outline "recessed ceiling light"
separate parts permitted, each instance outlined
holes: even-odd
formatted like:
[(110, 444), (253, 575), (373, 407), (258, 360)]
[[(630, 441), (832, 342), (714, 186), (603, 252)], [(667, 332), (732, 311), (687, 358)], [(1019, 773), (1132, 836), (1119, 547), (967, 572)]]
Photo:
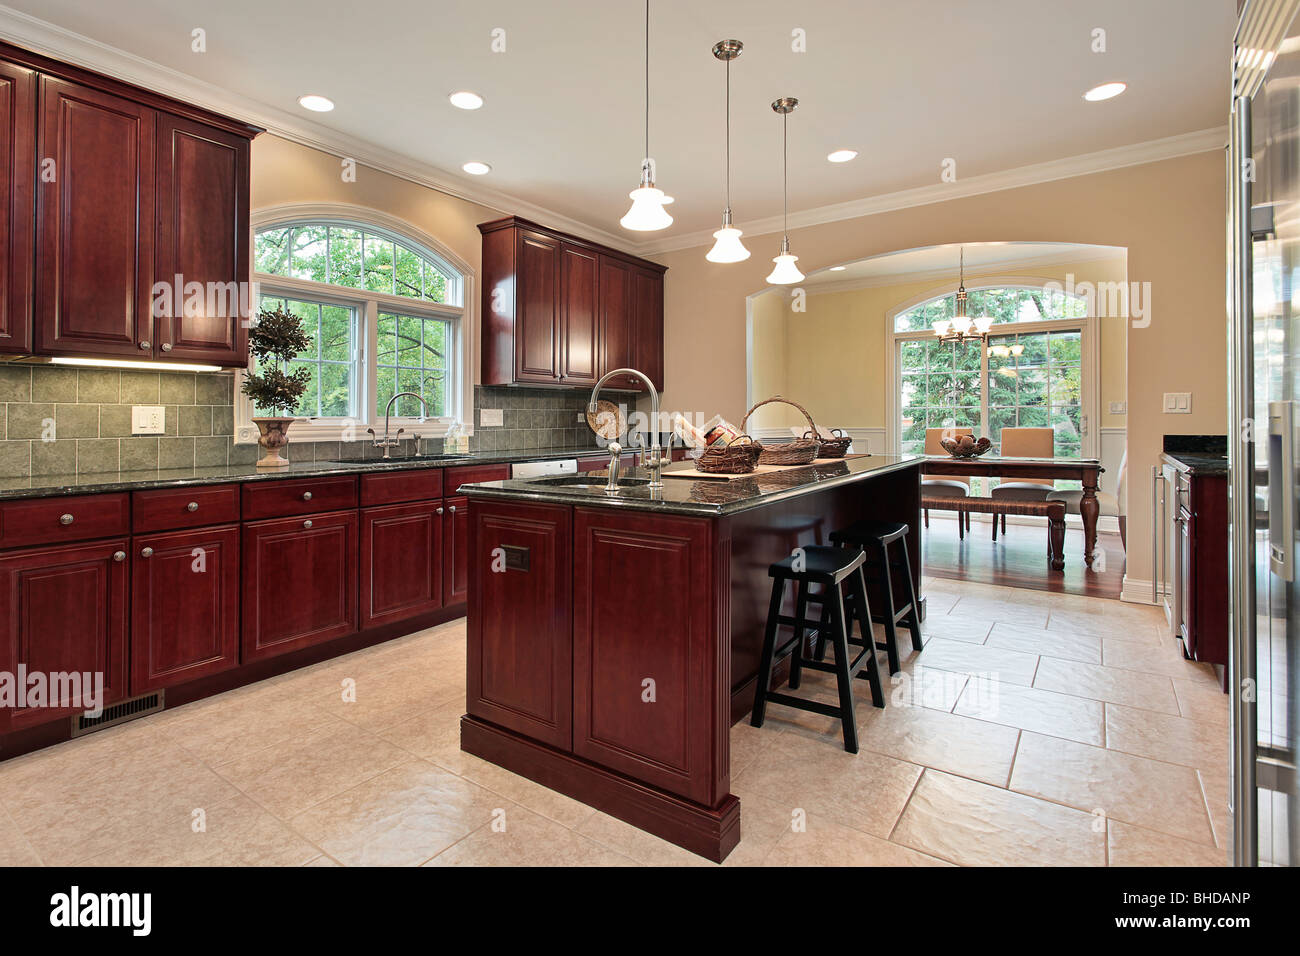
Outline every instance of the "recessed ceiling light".
[(830, 267), (829, 271), (836, 272), (845, 271), (847, 267), (842, 265)]
[(465, 110), (476, 110), (482, 107), (484, 101), (481, 96), (470, 91), (457, 91), (450, 94), (448, 98), (452, 105)]
[(832, 152), (826, 157), (828, 161), (834, 163), (842, 163), (850, 161), (858, 156), (858, 151), (850, 149), (840, 149)]
[(1091, 102), (1103, 101), (1118, 96), (1126, 90), (1128, 84), (1121, 82), (1108, 82), (1092, 88), (1084, 94), (1084, 99)]
[(466, 172), (473, 175), (484, 175), (491, 171), (491, 166), (485, 163), (476, 161), (471, 161), (463, 164), (462, 169)]
[(334, 102), (328, 98), (323, 96), (312, 94), (299, 96), (298, 101), (299, 105), (308, 110), (316, 112), (325, 112), (332, 111), (335, 106)]

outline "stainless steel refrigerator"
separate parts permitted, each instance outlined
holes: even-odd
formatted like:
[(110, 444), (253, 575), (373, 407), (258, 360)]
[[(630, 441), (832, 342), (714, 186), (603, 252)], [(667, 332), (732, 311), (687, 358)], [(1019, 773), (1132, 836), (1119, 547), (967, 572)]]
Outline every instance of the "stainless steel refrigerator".
[(1298, 540), (1297, 470), (1300, 418), (1300, 16), (1300, 0), (1247, 0), (1234, 40), (1230, 136), (1227, 172), (1229, 196), (1229, 419), (1230, 499), (1232, 752), (1230, 794), (1234, 822), (1233, 849), (1237, 865), (1300, 865), (1300, 802), (1296, 774), (1300, 703), (1296, 685), (1300, 667), (1300, 597), (1296, 548)]

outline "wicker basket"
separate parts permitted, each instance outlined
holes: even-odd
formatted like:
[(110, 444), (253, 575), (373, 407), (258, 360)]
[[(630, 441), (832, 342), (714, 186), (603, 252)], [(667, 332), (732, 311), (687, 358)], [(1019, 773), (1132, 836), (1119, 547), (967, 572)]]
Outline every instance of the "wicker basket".
[[(779, 444), (764, 445), (758, 463), (777, 465), (795, 465), (808, 464), (817, 458), (821, 449), (821, 442), (814, 437), (806, 437)], [(799, 410), (808, 422), (810, 434), (817, 435), (817, 428), (807, 410), (797, 403), (779, 396), (775, 396), (756, 404), (747, 412), (740, 429), (744, 431), (749, 418), (758, 408), (770, 403), (778, 402), (790, 405)]]
[(754, 471), (764, 447), (749, 436), (743, 434), (725, 444), (715, 444), (706, 448), (695, 461), (696, 470), (707, 473), (726, 474), (746, 474)]
[(805, 432), (803, 438), (819, 437), (821, 445), (818, 457), (824, 459), (843, 458), (852, 442), (852, 438), (838, 429), (831, 429), (832, 438), (828, 438), (817, 436), (810, 432)]

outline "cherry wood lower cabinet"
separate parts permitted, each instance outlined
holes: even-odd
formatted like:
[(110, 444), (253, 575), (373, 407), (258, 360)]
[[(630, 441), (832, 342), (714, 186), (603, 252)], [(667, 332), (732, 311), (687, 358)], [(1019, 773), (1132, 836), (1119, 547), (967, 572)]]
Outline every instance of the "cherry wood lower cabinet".
[(469, 583), (469, 514), (468, 499), (464, 497), (448, 498), (444, 503), (443, 528), (443, 596), (446, 606), (467, 602)]
[(238, 526), (228, 526), (135, 537), (132, 541), (131, 577), (132, 605), (130, 688), (132, 696), (214, 674), (239, 665), (239, 581), (240, 536)]
[(443, 546), (444, 506), (437, 500), (361, 509), (360, 550), (360, 625), (362, 629), (391, 623), (436, 610), (443, 606)]
[(247, 663), (350, 634), (357, 630), (358, 512), (349, 511), (294, 518), (245, 523), (242, 546), (242, 660)]
[(572, 715), (572, 640), (570, 610), (571, 571), (571, 509), (565, 506), (500, 503), (488, 509), (471, 509), (469, 520), (469, 591), (471, 599), (467, 617), (467, 709), (470, 714), (566, 751), (571, 747)]
[[(11, 552), (0, 557), (0, 671), (16, 675), (21, 665), (27, 673), (44, 673), (49, 681), (55, 675), (101, 675), (104, 704), (122, 698), (126, 692), (128, 593), (128, 539), (122, 538), (77, 545), (68, 545)], [(67, 701), (68, 707), (22, 707), (0, 706), (0, 732), (20, 729), (87, 710), (93, 703), (93, 688), (84, 688), (83, 696), (67, 698), (56, 691), (52, 699)]]

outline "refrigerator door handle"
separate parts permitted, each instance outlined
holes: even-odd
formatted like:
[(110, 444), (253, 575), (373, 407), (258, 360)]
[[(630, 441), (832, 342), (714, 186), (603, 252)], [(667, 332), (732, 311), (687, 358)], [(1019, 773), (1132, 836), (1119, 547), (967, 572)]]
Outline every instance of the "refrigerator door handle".
[(1163, 574), (1159, 569), (1163, 568), (1161, 557), (1161, 519), (1162, 505), (1160, 493), (1161, 470), (1159, 466), (1153, 465), (1151, 469), (1152, 537), (1152, 604), (1157, 606), (1160, 602), (1160, 593)]
[(1295, 496), (1294, 419), (1294, 402), (1290, 401), (1269, 402), (1269, 452), (1268, 456), (1269, 508), (1269, 557), (1271, 571), (1283, 580), (1291, 583), (1294, 579), (1295, 559), (1294, 508)]

